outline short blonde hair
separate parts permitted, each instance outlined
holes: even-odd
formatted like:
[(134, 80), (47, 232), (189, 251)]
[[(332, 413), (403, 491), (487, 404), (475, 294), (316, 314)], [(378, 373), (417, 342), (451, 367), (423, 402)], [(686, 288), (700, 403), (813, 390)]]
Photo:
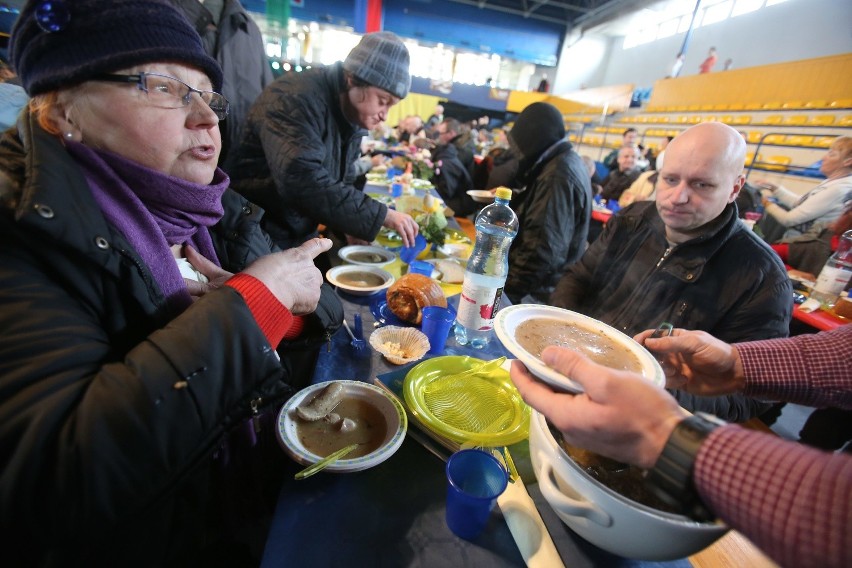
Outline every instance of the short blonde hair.
[(852, 157), (852, 136), (841, 136), (836, 138), (831, 145), (832, 148), (836, 148), (840, 154), (842, 160)]

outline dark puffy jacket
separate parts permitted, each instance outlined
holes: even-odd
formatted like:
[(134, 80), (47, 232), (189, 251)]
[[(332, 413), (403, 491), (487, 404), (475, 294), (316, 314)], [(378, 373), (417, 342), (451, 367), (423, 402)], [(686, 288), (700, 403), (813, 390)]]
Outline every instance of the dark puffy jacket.
[(509, 251), (509, 273), (504, 290), (515, 304), (527, 293), (545, 301), (568, 266), (580, 258), (584, 250), (588, 231), (592, 200), (590, 179), (582, 159), (573, 150), (570, 142), (560, 142), (550, 148), (525, 176), (526, 188), (513, 196), (511, 205), (519, 217), (519, 231)]
[[(9, 565), (52, 563), (60, 565), (159, 565), (194, 561), (204, 523), (222, 496), (210, 486), (214, 452), (227, 432), (246, 421), (252, 404), (272, 405), (290, 396), (287, 357), (279, 361), (240, 294), (226, 286), (206, 294), (175, 318), (147, 267), (121, 234), (106, 222), (79, 168), (56, 139), (25, 119), (26, 132), (7, 131), (0, 142), (0, 464), (0, 532)], [(223, 197), (225, 216), (210, 232), (223, 268), (235, 272), (272, 249), (269, 239), (258, 227), (262, 211), (229, 190)], [(323, 311), (318, 317), (337, 317)]]
[(222, 151), (219, 162), (224, 164), (231, 149), (238, 144), (242, 126), (253, 103), (265, 87), (274, 80), (265, 50), (265, 42), (258, 26), (238, 0), (225, 0), (217, 25), (213, 25), (214, 19), (207, 6), (197, 0), (171, 0), (180, 8), (202, 38), (205, 51), (219, 63), (223, 72), (222, 94), (230, 101), (230, 109), (227, 119), (220, 124), (222, 135)]
[[(579, 262), (570, 267), (550, 299), (553, 305), (576, 311), (602, 321), (631, 336), (666, 321), (679, 328), (703, 330), (726, 342), (733, 342), (784, 337), (788, 334), (792, 310), (792, 287), (779, 257), (737, 218), (736, 206), (730, 204), (703, 235), (670, 249), (665, 237), (665, 228), (653, 202), (638, 202), (624, 209), (607, 223), (600, 237), (592, 243)], [(724, 419), (742, 421), (762, 412), (769, 406), (744, 397), (698, 397), (677, 391), (677, 398), (686, 409), (710, 411)]]
[(477, 205), (466, 192), (473, 189), (473, 184), (469, 173), (458, 157), (457, 148), (452, 144), (440, 145), (433, 153), (432, 158), (436, 168), (436, 172), (431, 181), (435, 186), (438, 193), (448, 206), (453, 209), (455, 216), (466, 216), (473, 212), (477, 209)]
[(387, 214), (387, 207), (354, 188), (354, 164), (360, 153), (360, 141), (365, 131), (354, 126), (342, 113), (340, 101), (343, 72), (339, 63), (326, 68), (314, 68), (304, 72), (284, 74), (266, 88), (251, 109), (239, 148), (231, 155), (225, 169), (231, 177), (233, 187), (248, 199), (266, 209), (263, 226), (279, 246), (286, 248), (299, 244), (316, 235), (318, 223), (369, 242), (375, 238)]

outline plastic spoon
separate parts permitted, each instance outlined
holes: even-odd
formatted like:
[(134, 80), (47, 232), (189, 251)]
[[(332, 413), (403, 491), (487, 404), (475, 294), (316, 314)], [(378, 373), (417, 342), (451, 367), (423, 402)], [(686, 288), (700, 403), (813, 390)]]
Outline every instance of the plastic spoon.
[(359, 352), (363, 351), (366, 347), (366, 341), (362, 339), (357, 338), (353, 333), (345, 319), (344, 318), (343, 324), (351, 339), (350, 344), (355, 351)]
[(356, 449), (360, 444), (355, 443), (336, 451), (317, 462), (295, 474), (295, 480), (301, 480), (311, 476), (329, 466)]

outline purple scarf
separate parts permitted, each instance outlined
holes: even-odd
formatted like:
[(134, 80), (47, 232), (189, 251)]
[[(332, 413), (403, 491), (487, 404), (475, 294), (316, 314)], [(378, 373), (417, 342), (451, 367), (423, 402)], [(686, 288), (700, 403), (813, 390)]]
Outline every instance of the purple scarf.
[(211, 185), (197, 184), (155, 171), (111, 152), (95, 149), (76, 142), (66, 142), (67, 149), (81, 167), (96, 201), (110, 224), (125, 236), (150, 270), (172, 308), (180, 312), (190, 305), (192, 301), (171, 250), (171, 245), (189, 243), (206, 258), (219, 265), (209, 232), (200, 228), (213, 226), (223, 215), (222, 196), (229, 184), (229, 177), (218, 167)]

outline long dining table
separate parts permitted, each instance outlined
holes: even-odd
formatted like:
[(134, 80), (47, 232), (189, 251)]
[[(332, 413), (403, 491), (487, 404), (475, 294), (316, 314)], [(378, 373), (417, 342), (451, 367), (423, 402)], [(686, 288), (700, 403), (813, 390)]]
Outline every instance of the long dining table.
[[(400, 449), (386, 461), (370, 469), (353, 473), (321, 473), (299, 482), (292, 476), (304, 466), (289, 462), (268, 533), (261, 566), (269, 568), (288, 566), (456, 566), (525, 566), (525, 560), (500, 509), (496, 507), (483, 534), (472, 542), (459, 538), (448, 529), (444, 518), (446, 489), (445, 462), (451, 453), (409, 420), (408, 434)], [(594, 546), (571, 531), (556, 515), (539, 491), (530, 463), (527, 440), (509, 447), (522, 479), (564, 566), (578, 567), (687, 567), (695, 565), (687, 558), (666, 562), (651, 562), (620, 557)], [(321, 350), (311, 383), (345, 379), (384, 384), (392, 391), (399, 389), (410, 366), (393, 366), (370, 348), (365, 352), (353, 351), (348, 334), (343, 329), (333, 336), (329, 346)], [(369, 339), (380, 311), (382, 294), (372, 297), (352, 296), (338, 289), (346, 320), (351, 324), (356, 313), (361, 315), (365, 339)], [(509, 354), (495, 337), (482, 351), (457, 344), (451, 332), (444, 355), (466, 355), (487, 360)], [(736, 544), (750, 552), (732, 561), (726, 551), (715, 551), (713, 557), (735, 565), (761, 556), (747, 541)], [(457, 307), (457, 290), (445, 288), (450, 307)], [(398, 273), (405, 269), (398, 263), (390, 268)], [(772, 566), (758, 561), (757, 566)], [(714, 562), (700, 566), (721, 565)]]

